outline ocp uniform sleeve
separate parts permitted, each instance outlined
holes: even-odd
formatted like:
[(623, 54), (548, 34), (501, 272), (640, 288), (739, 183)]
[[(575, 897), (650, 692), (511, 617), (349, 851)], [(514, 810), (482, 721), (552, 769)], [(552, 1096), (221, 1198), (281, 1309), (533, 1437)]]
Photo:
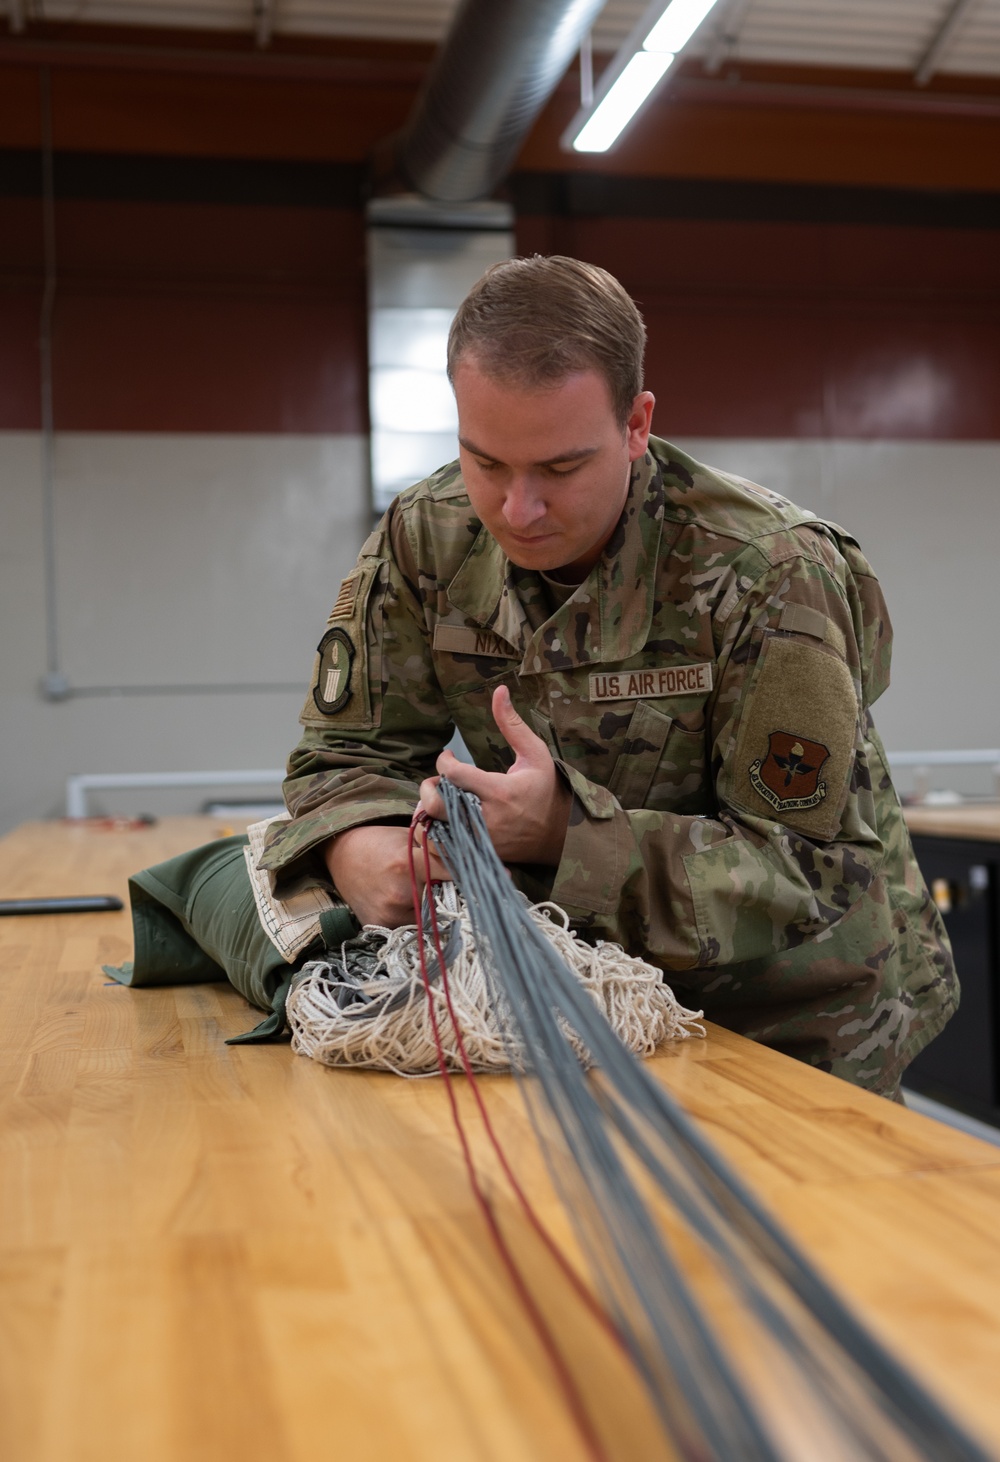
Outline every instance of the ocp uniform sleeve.
[(436, 759), (454, 730), (432, 667), (429, 632), (421, 601), (420, 582), (401, 515), (393, 507), (362, 548), (356, 565), (342, 585), (317, 650), (308, 693), (300, 717), (304, 732), (290, 757), (283, 789), (292, 821), (274, 826), (260, 865), (280, 878), (299, 871), (319, 844), (355, 825), (409, 820), (418, 803), (420, 782), (434, 772)]
[(886, 680), (889, 624), (874, 578), (859, 588), (850, 564), (835, 552), (828, 563), (845, 565), (842, 576), (820, 559), (796, 559), (770, 564), (717, 627), (717, 675), (706, 727), (712, 769), (703, 813), (688, 815), (622, 807), (609, 791), (564, 768), (575, 794), (569, 830), (551, 895), (591, 937), (613, 938), (632, 950), (643, 949), (666, 969), (685, 973), (683, 984), (696, 989), (710, 985), (719, 967), (761, 960), (823, 934), (870, 889), (883, 859), (870, 775), (867, 702)]

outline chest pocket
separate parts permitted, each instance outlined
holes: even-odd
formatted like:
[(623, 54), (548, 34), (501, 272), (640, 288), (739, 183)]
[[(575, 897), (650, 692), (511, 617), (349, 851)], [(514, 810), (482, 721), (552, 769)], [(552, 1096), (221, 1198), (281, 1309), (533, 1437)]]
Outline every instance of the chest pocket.
[(640, 701), (634, 708), (608, 787), (623, 808), (629, 809), (646, 808), (657, 811), (696, 812), (707, 811), (708, 796), (704, 790), (705, 770), (704, 731), (681, 726), (672, 717), (648, 702)]

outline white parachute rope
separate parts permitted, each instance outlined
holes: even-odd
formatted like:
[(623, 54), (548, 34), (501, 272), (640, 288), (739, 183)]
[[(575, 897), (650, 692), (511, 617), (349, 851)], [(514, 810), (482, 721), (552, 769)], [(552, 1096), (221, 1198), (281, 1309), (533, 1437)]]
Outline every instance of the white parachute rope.
[[(391, 930), (369, 926), (354, 950), (343, 946), (339, 961), (319, 960), (308, 963), (295, 981), (287, 1006), (295, 1051), (325, 1064), (385, 1069), (407, 1077), (435, 1075), (439, 1067), (431, 1016), (421, 979), (418, 933), (413, 925)], [(567, 914), (549, 902), (526, 907), (526, 916), (558, 953), (625, 1046), (639, 1056), (649, 1056), (661, 1042), (705, 1034), (697, 1013), (682, 1008), (657, 967), (627, 955), (620, 945), (606, 941), (589, 946), (571, 931)], [(435, 889), (437, 919), (447, 941), (450, 993), (459, 1018), (466, 1052), (474, 1071), (486, 1073), (524, 1067), (523, 1054), (511, 1040), (478, 952), (468, 908), (449, 883)], [(460, 1072), (462, 1063), (439, 983), (432, 994), (448, 1067)], [(587, 1063), (587, 1052), (569, 1028), (564, 1033), (577, 1058)], [(359, 966), (358, 953), (370, 951), (370, 967)], [(435, 964), (434, 952), (425, 948), (425, 957)]]

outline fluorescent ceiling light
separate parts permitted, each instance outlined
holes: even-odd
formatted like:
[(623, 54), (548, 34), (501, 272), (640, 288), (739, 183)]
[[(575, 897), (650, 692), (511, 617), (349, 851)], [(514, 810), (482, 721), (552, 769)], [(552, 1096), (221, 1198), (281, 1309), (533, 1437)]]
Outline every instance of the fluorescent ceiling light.
[(674, 55), (683, 48), (715, 4), (717, 0), (672, 0), (661, 17), (643, 41), (644, 50), (654, 52), (666, 52)]
[(702, 24), (718, 0), (652, 0), (598, 83), (594, 108), (581, 107), (561, 138), (561, 146), (578, 152), (604, 152), (611, 146), (646, 100), (675, 58)]
[(594, 110), (572, 144), (574, 150), (582, 152), (603, 152), (609, 148), (642, 105), (674, 60), (674, 55), (669, 53), (640, 51), (631, 58), (620, 75)]

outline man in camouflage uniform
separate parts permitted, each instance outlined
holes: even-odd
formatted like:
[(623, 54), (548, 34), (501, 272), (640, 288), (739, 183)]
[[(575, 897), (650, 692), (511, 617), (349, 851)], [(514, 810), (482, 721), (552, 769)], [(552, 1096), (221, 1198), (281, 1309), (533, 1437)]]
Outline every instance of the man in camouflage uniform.
[[(459, 408), (461, 458), (397, 498), (342, 585), (323, 635), (285, 790), (292, 821), (273, 827), (261, 863), (281, 887), (303, 873), (324, 874), (362, 921), (396, 924), (412, 919), (405, 865), (406, 826), (418, 804), (442, 816), (435, 771), (478, 794), (497, 849), (529, 896), (557, 901), (586, 939), (611, 939), (660, 966), (679, 997), (721, 1024), (866, 1087), (894, 1095), (904, 1066), (941, 1028), (958, 1003), (948, 938), (916, 864), (870, 708), (888, 683), (891, 629), (878, 583), (856, 543), (842, 530), (766, 490), (699, 464), (650, 433), (653, 398), (641, 389), (642, 320), (612, 277), (574, 260), (533, 258), (496, 266), (473, 290), (454, 323), (448, 357)], [(475, 766), (442, 751), (457, 725)]]

